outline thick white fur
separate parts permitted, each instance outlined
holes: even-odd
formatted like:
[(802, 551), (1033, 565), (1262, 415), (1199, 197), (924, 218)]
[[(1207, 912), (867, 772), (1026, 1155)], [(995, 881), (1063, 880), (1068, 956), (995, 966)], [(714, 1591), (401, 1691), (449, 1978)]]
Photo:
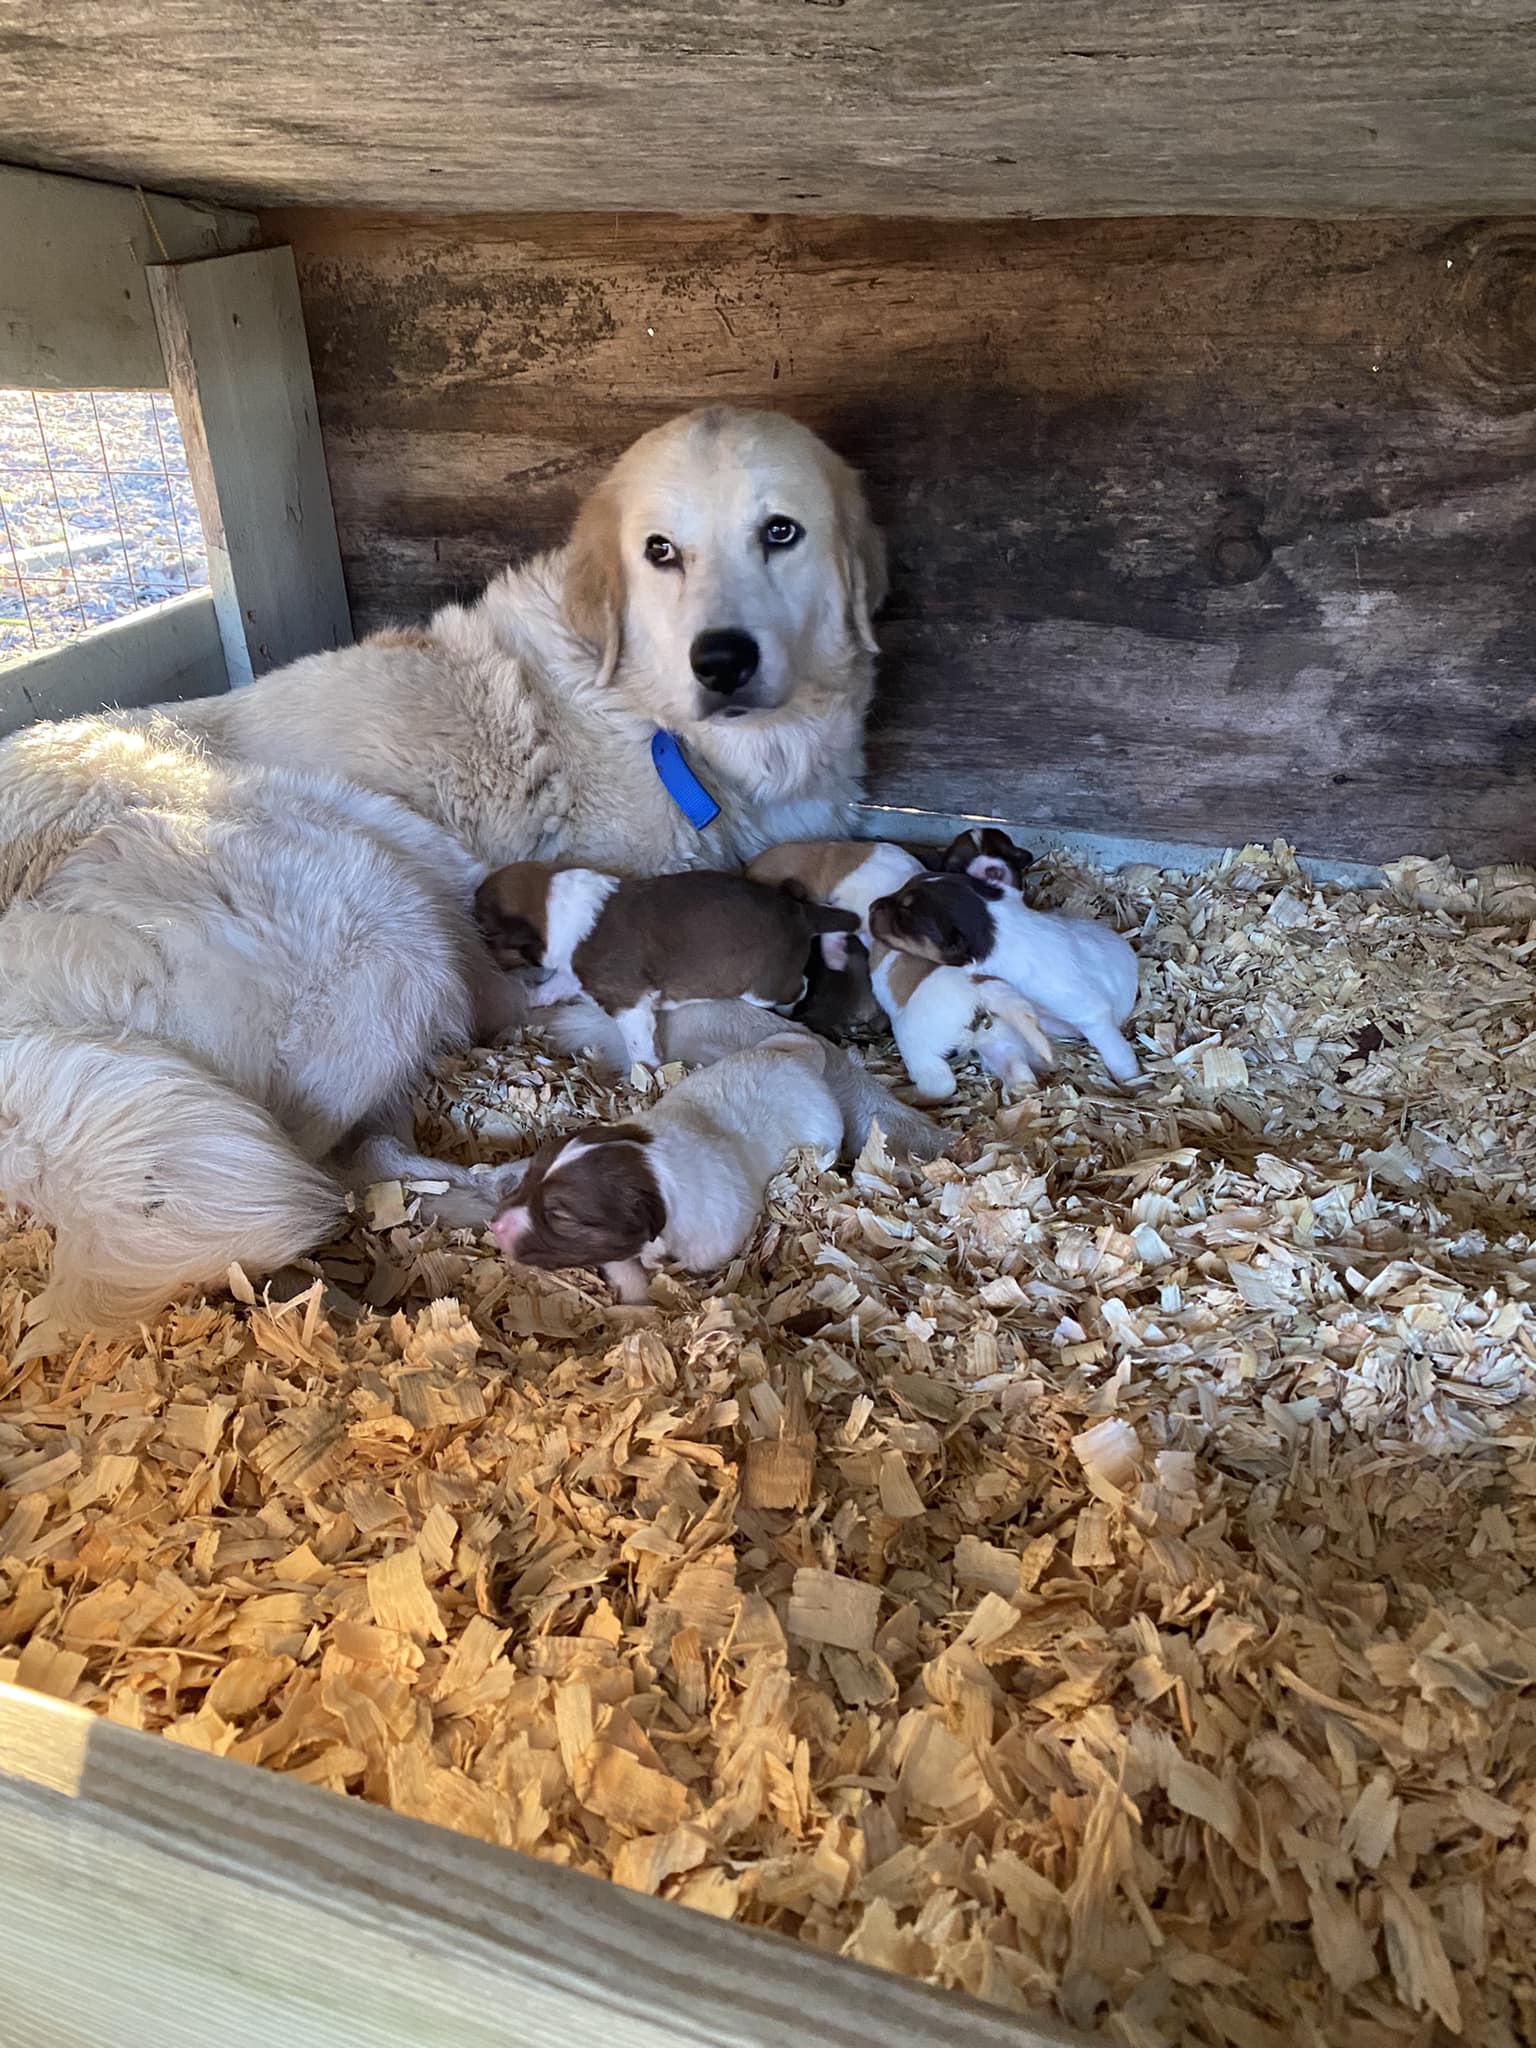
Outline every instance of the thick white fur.
[[(831, 1048), (808, 1032), (779, 1032), (750, 1049), (734, 1052), (678, 1081), (655, 1106), (634, 1120), (649, 1129), (652, 1139), (645, 1155), (667, 1210), (666, 1228), (638, 1257), (643, 1271), (670, 1259), (690, 1272), (706, 1272), (726, 1263), (744, 1247), (754, 1229), (768, 1184), (795, 1149), (808, 1146), (823, 1167), (836, 1160), (843, 1138), (843, 1113), (825, 1075)], [(608, 1277), (626, 1299), (643, 1298), (643, 1281), (622, 1265), (607, 1269)]]
[(1134, 1009), (1138, 994), (1138, 966), (1135, 951), (1122, 936), (1095, 921), (1029, 909), (1019, 892), (1010, 888), (988, 904), (997, 931), (990, 955), (973, 963), (976, 971), (1003, 978), (1029, 1000), (1046, 1032), (1055, 1037), (1081, 1036), (1095, 1049), (1113, 1079), (1124, 1084), (1140, 1073), (1138, 1058), (1120, 1028)]
[[(124, 713), (31, 728), (0, 750), (0, 1192), (57, 1226), (60, 1253), (44, 1312), (104, 1327), (139, 1315), (187, 1284), (217, 1282), (232, 1259), (267, 1268), (309, 1248), (341, 1212), (338, 1175), (393, 1170), (451, 1180), (460, 1221), (498, 1207), (505, 1187), (419, 1158), (397, 1114), (436, 1049), (492, 1027), (493, 983), (468, 921), (472, 892), (489, 867), (519, 858), (570, 858), (634, 873), (732, 863), (781, 838), (843, 832), (859, 781), (884, 559), (853, 474), (805, 429), (774, 415), (713, 411), (674, 422), (637, 442), (586, 506), (568, 547), (498, 577), (475, 605), (441, 611), (427, 628), (308, 658), (228, 696), (154, 713)], [(686, 661), (689, 640), (705, 626), (751, 630), (764, 653), (744, 717), (711, 716)], [(659, 786), (647, 749), (658, 723), (677, 730), (724, 808), (718, 825), (698, 836)], [(770, 558), (757, 542), (761, 520), (776, 513), (799, 520), (805, 540)], [(651, 531), (674, 537), (684, 568), (662, 574), (643, 560)]]
[[(405, 801), (452, 833), (490, 868), (520, 859), (555, 859), (628, 875), (734, 865), (784, 838), (845, 835), (863, 772), (863, 721), (873, 688), (872, 611), (884, 593), (883, 554), (853, 474), (808, 430), (781, 415), (716, 409), (686, 416), (637, 440), (587, 502), (567, 547), (500, 574), (472, 606), (442, 609), (426, 628), (303, 659), (241, 691), (176, 709), (176, 719), (218, 753), (343, 776)], [(751, 632), (762, 653), (761, 675), (726, 707), (700, 689), (687, 656), (697, 632), (727, 626)], [(723, 814), (703, 835), (687, 822), (657, 778), (649, 748), (658, 726), (676, 732)], [(773, 513), (796, 518), (806, 535), (793, 549), (765, 554), (757, 533)], [(653, 569), (644, 556), (648, 536), (671, 537), (685, 559), (682, 569)]]
[[(479, 869), (445, 833), (387, 798), (315, 777), (205, 763), (154, 807), (129, 808), (98, 829), (0, 917), (0, 1190), (55, 1225), (59, 1249), (39, 1315), (107, 1328), (146, 1313), (186, 1284), (218, 1282), (234, 1259), (258, 1271), (303, 1253), (344, 1214), (343, 1182), (360, 1174), (345, 1152), (356, 1129), (402, 1103), (433, 1053), (469, 1038), (479, 957), (469, 909)], [(399, 1167), (472, 1186), (489, 1215), (503, 1191), (399, 1148)]]
[(110, 1327), (153, 1312), (179, 1286), (220, 1281), (232, 1262), (271, 1269), (306, 1251), (339, 1223), (346, 1208), (337, 1181), (308, 1162), (267, 1111), (166, 1047), (119, 1038), (107, 1043), (50, 1028), (0, 1036), (0, 1176), (11, 1199), (60, 1222), (50, 1286), (35, 1304), (39, 1320)]
[(952, 1098), (957, 1085), (948, 1058), (976, 1055), (986, 1069), (1009, 1086), (1024, 1086), (1054, 1063), (1050, 1044), (1033, 1006), (1008, 982), (961, 967), (933, 966), (903, 1002), (891, 984), (901, 954), (877, 945), (870, 975), (874, 992), (891, 1025), (896, 1044), (921, 1102), (936, 1103)]
[[(838, 1101), (843, 1119), (843, 1153), (856, 1158), (877, 1122), (893, 1155), (930, 1158), (945, 1150), (947, 1135), (927, 1118), (900, 1101), (850, 1054), (805, 1029), (741, 1000), (691, 1001), (662, 1014), (658, 1021), (659, 1050), (663, 1060), (697, 1067), (717, 1062), (729, 1054), (788, 1036), (803, 1036), (822, 1049), (825, 1079)], [(585, 1000), (553, 1010), (541, 1023), (556, 1043), (571, 1052), (588, 1052), (616, 1073), (626, 1069), (626, 1050), (617, 1023)]]

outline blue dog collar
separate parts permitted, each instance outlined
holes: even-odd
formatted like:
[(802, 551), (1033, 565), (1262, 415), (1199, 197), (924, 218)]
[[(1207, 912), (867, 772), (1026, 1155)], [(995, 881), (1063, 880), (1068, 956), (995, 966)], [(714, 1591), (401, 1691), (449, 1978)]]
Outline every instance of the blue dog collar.
[(702, 832), (720, 816), (721, 807), (691, 769), (675, 736), (664, 730), (657, 730), (651, 740), (651, 756), (660, 781), (674, 803), (693, 827)]

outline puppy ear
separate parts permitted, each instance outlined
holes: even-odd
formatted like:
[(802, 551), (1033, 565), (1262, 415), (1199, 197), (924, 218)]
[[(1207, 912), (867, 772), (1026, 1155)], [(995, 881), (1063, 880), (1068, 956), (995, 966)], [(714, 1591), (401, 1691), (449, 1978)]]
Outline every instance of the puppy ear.
[(625, 1241), (634, 1234), (641, 1244), (648, 1244), (661, 1235), (666, 1226), (667, 1212), (651, 1169), (643, 1154), (637, 1151), (626, 1156), (612, 1176), (609, 1185), (615, 1219)]
[(861, 481), (852, 469), (842, 464), (837, 495), (839, 565), (847, 613), (858, 645), (869, 655), (879, 652), (872, 620), (887, 595), (887, 559), (884, 539), (870, 516)]
[(600, 654), (599, 683), (608, 683), (616, 669), (622, 649), (625, 582), (620, 540), (619, 495), (611, 477), (598, 485), (581, 507), (567, 548), (563, 600), (564, 615), (573, 632)]
[(941, 855), (930, 864), (945, 872), (965, 872), (970, 862), (980, 854), (980, 836), (974, 828), (965, 831), (955, 837)]

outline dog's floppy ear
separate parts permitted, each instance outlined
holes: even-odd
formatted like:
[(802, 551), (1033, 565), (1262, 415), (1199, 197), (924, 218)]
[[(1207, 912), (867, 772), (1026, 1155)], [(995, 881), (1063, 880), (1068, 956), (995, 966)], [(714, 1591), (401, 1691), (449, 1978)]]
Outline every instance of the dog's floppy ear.
[(884, 539), (871, 518), (860, 478), (850, 467), (839, 465), (837, 500), (839, 566), (847, 610), (858, 645), (869, 654), (879, 652), (872, 621), (887, 595), (887, 560)]
[(622, 648), (625, 580), (620, 540), (619, 497), (615, 482), (610, 477), (599, 484), (583, 504), (573, 528), (567, 552), (563, 602), (566, 619), (573, 632), (600, 654), (599, 682), (607, 683), (616, 669)]

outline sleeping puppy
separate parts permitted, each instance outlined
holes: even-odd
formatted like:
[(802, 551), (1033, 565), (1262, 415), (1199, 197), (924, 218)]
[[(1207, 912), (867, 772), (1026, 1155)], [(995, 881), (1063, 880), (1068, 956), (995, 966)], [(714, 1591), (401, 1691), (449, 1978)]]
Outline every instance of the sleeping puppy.
[(899, 1051), (921, 1103), (936, 1103), (950, 1098), (957, 1088), (948, 1058), (975, 1054), (986, 1069), (1008, 1086), (1023, 1086), (1055, 1064), (1051, 1046), (1033, 1005), (1008, 982), (964, 967), (940, 965), (875, 941), (872, 957), (874, 991), (889, 1021)]
[(940, 871), (964, 873), (997, 886), (1022, 891), (1025, 873), (1034, 863), (1034, 855), (1021, 848), (1003, 831), (989, 827), (976, 827), (958, 835), (945, 850), (936, 864)]
[[(756, 857), (746, 868), (748, 877), (763, 884), (799, 886), (811, 900), (853, 913), (866, 940), (868, 910), (873, 901), (900, 888), (905, 881), (924, 872), (923, 863), (904, 849), (889, 842), (848, 840), (788, 841)], [(847, 964), (847, 940), (842, 932), (830, 932), (821, 938), (821, 954), (828, 968), (841, 969)]]
[(500, 868), (482, 882), (474, 902), (477, 920), (498, 965), (543, 967), (547, 978), (529, 997), (535, 1009), (584, 994), (619, 1023), (630, 1060), (657, 1065), (656, 1010), (692, 1000), (739, 997), (765, 1008), (791, 1008), (805, 992), (807, 958), (818, 934), (856, 930), (854, 914), (811, 904), (804, 893), (698, 870), (629, 882), (592, 870), (528, 862)]
[[(850, 1052), (819, 1040), (825, 1060), (825, 1076), (843, 1114), (843, 1153), (850, 1158), (858, 1157), (877, 1123), (891, 1153), (898, 1158), (933, 1158), (945, 1151), (951, 1138), (936, 1124), (893, 1094)], [(658, 1041), (663, 1060), (691, 1067), (709, 1065), (775, 1037), (810, 1032), (801, 1019), (790, 1022), (740, 1000), (692, 1002), (658, 1016)], [(622, 1075), (628, 1065), (622, 1038), (615, 1022), (585, 1000), (576, 1000), (546, 1011), (545, 1036), (566, 1053), (589, 1056), (598, 1067)]]
[(968, 966), (1006, 981), (1033, 1005), (1047, 1034), (1083, 1037), (1092, 1045), (1117, 1083), (1129, 1081), (1140, 1072), (1137, 1056), (1119, 1028), (1133, 1011), (1139, 989), (1135, 952), (1122, 936), (1092, 921), (1033, 911), (1017, 892), (963, 873), (921, 875), (870, 907), (870, 928), (874, 938), (901, 951), (943, 966)]
[(796, 1032), (775, 1036), (693, 1073), (664, 1094), (656, 1106), (624, 1124), (589, 1126), (548, 1142), (533, 1156), (515, 1202), (492, 1221), (491, 1233), (508, 1259), (545, 1270), (598, 1265), (623, 1302), (643, 1302), (648, 1294), (647, 1270), (669, 1257), (691, 1272), (710, 1271), (740, 1252), (753, 1231), (769, 1182), (796, 1148), (811, 1147), (820, 1165), (832, 1164), (844, 1136), (843, 1114), (824, 1074), (829, 1049), (808, 1033)]

